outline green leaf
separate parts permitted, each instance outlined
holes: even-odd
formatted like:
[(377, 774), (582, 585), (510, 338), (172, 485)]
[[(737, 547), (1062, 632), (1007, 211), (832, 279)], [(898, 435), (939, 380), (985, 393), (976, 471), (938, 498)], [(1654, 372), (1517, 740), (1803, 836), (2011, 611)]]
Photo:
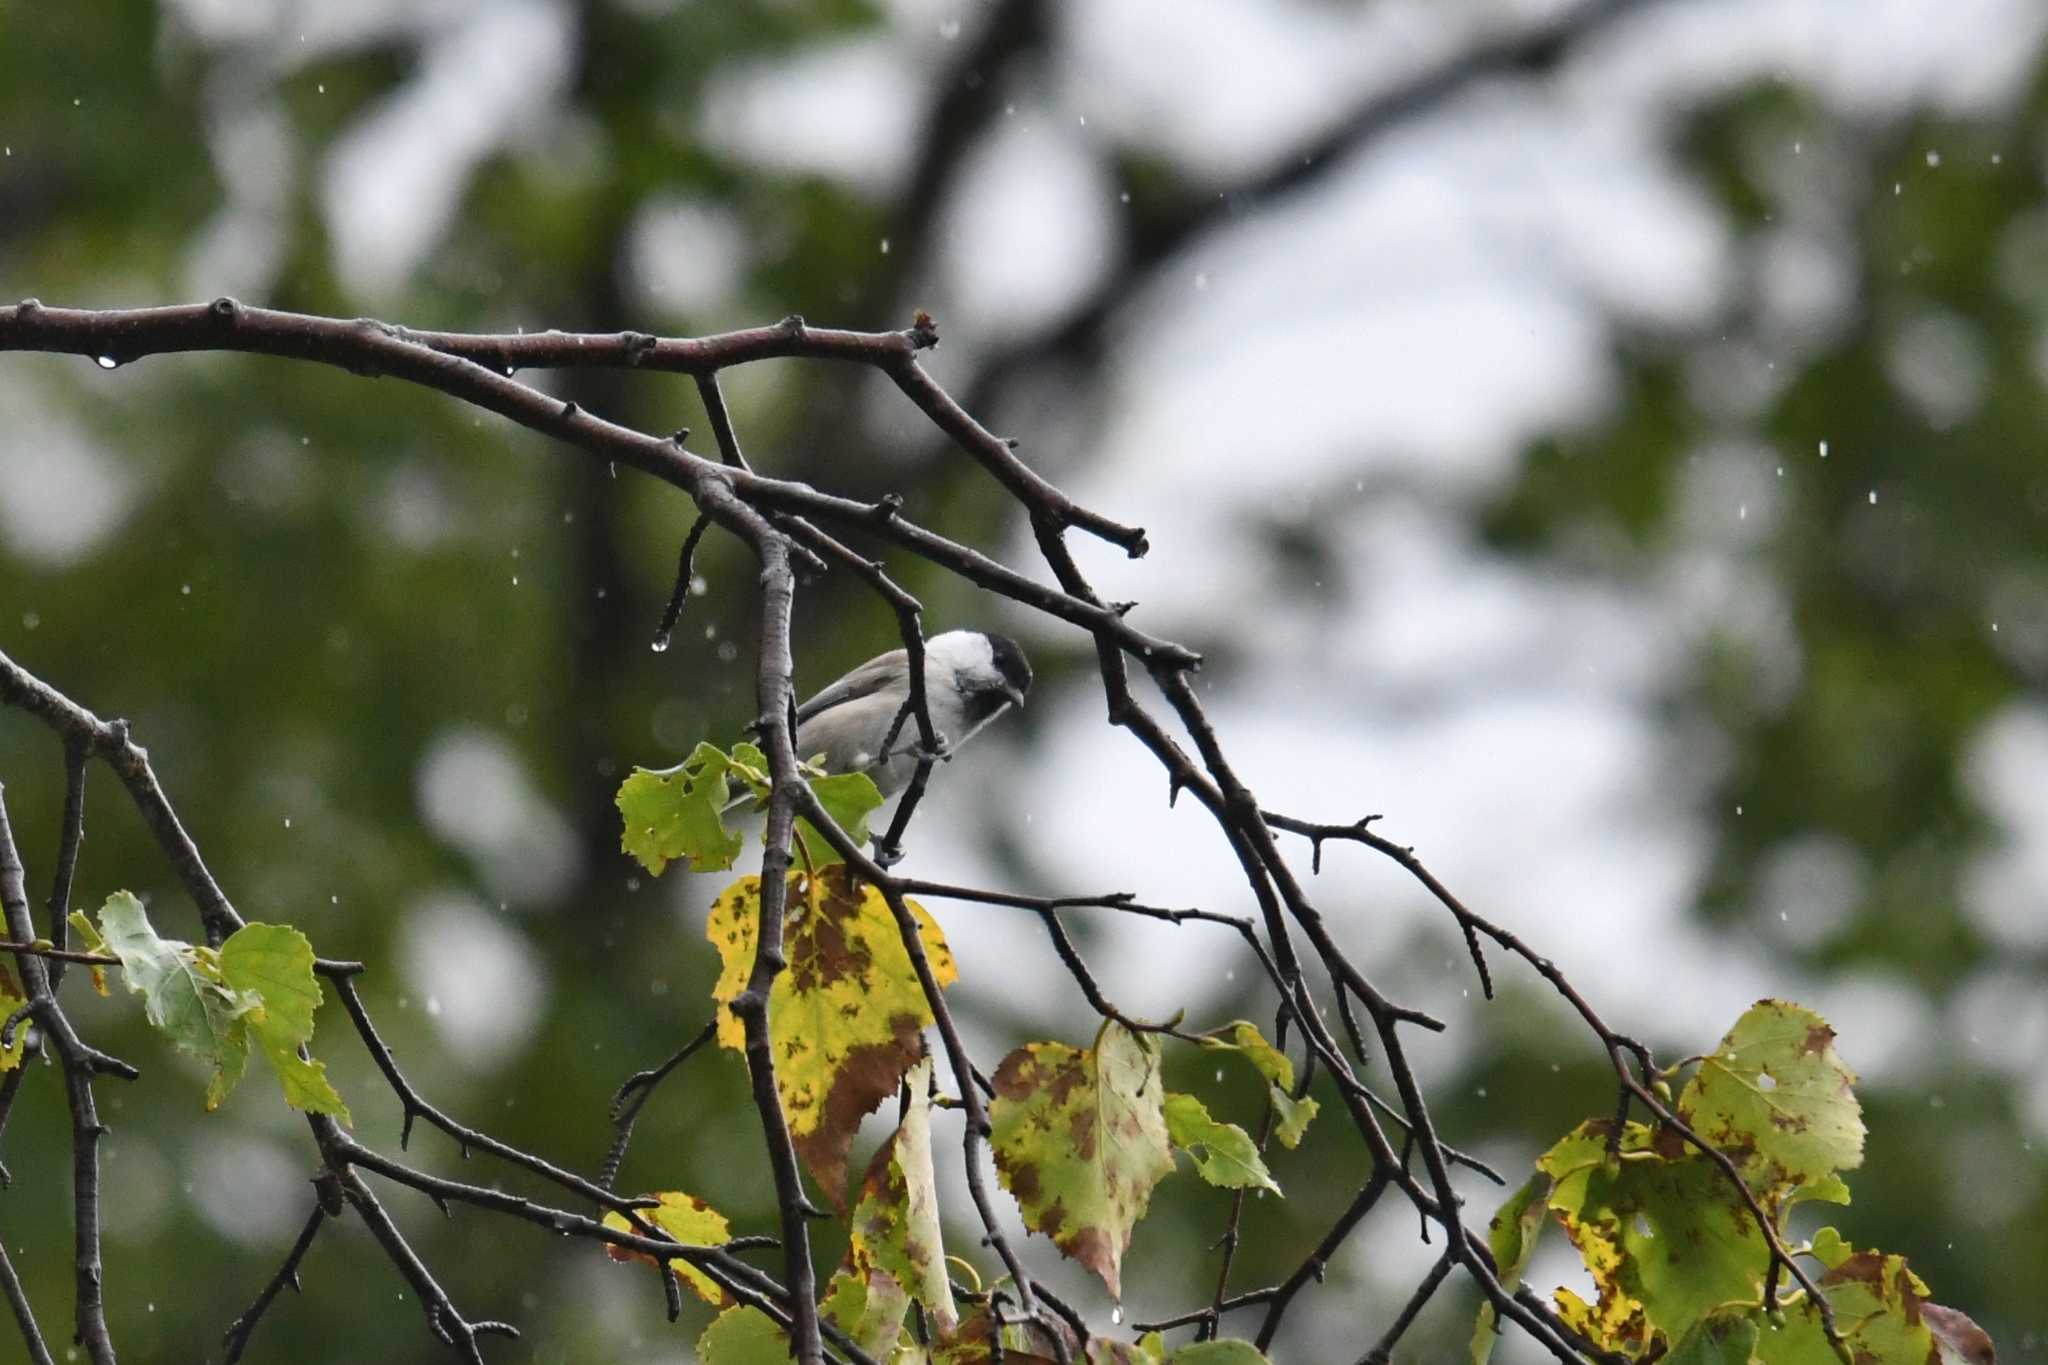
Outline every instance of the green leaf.
[[(827, 812), (857, 845), (866, 843), (870, 836), (867, 820), (869, 814), (883, 804), (884, 799), (874, 781), (865, 773), (857, 772), (808, 778), (809, 785)], [(809, 821), (798, 819), (797, 836), (802, 841), (812, 867), (818, 869), (843, 861), (837, 851)]]
[(1786, 1207), (1809, 1201), (1822, 1201), (1846, 1206), (1852, 1202), (1848, 1185), (1839, 1175), (1831, 1174), (1795, 1188), (1784, 1201)]
[(899, 1344), (915, 1349), (915, 1342), (905, 1333), (904, 1324), (912, 1300), (896, 1278), (878, 1269), (864, 1275), (849, 1265), (843, 1265), (828, 1282), (820, 1307), (822, 1317), (848, 1335), (862, 1350), (879, 1360), (901, 1360), (893, 1354)]
[[(1505, 1201), (1488, 1224), (1488, 1242), (1502, 1287), (1511, 1292), (1519, 1286), (1542, 1229), (1549, 1216), (1548, 1199), (1553, 1184), (1549, 1175), (1539, 1171)], [(1481, 1302), (1471, 1344), (1472, 1365), (1486, 1365), (1499, 1334), (1496, 1311), (1490, 1302)]]
[[(305, 935), (290, 926), (253, 922), (244, 925), (222, 945), (218, 963), (223, 984), (255, 1004), (238, 1020), (253, 1037), (280, 1080), (288, 1104), (304, 1112), (330, 1114), (350, 1123), (349, 1111), (325, 1075), (324, 1064), (301, 1055), (300, 1049), (311, 1041), (315, 1013), (324, 996), (313, 971), (315, 956)], [(235, 1062), (233, 1076), (224, 1068), (219, 1078), (219, 1094), (222, 1098), (238, 1079), (241, 1062)]]
[(932, 1064), (928, 1058), (911, 1067), (904, 1079), (910, 1098), (899, 1127), (872, 1160), (852, 1219), (849, 1257), (855, 1270), (865, 1274), (871, 1286), (877, 1275), (886, 1276), (925, 1306), (941, 1334), (953, 1333), (959, 1321), (948, 1278), (937, 1201), (936, 1178), (931, 1150), (929, 1090)]
[(693, 871), (723, 870), (732, 866), (742, 844), (740, 836), (725, 829), (722, 812), (728, 801), (727, 777), (733, 762), (715, 746), (701, 742), (687, 760), (676, 768), (658, 772), (637, 767), (620, 786), (616, 800), (623, 822), (622, 849), (658, 876), (670, 861), (687, 858)]
[(1665, 1357), (1664, 1365), (1750, 1365), (1758, 1341), (1759, 1331), (1756, 1312), (1716, 1314), (1702, 1321)]
[(1185, 1344), (1172, 1351), (1166, 1358), (1166, 1365), (1269, 1365), (1268, 1358), (1250, 1343), (1240, 1340), (1225, 1339)]
[(1278, 1117), (1274, 1134), (1283, 1146), (1291, 1150), (1298, 1146), (1309, 1124), (1319, 1111), (1319, 1101), (1305, 1096), (1297, 1100), (1286, 1090), (1274, 1086), (1269, 1088), (1269, 1097)]
[[(1937, 1358), (1935, 1342), (1924, 1311), (1928, 1290), (1899, 1255), (1853, 1249), (1829, 1228), (1814, 1237), (1816, 1252), (1829, 1267), (1819, 1282), (1853, 1358), (1861, 1365), (1927, 1365)], [(1762, 1334), (1755, 1357), (1764, 1365), (1834, 1365), (1839, 1360), (1828, 1341), (1817, 1307), (1802, 1297), (1786, 1307), (1784, 1328)]]
[(702, 1365), (788, 1365), (791, 1353), (787, 1334), (760, 1310), (749, 1306), (725, 1309), (702, 1333), (697, 1342), (697, 1356)]
[(1746, 1180), (1768, 1204), (1777, 1205), (1795, 1188), (1820, 1181), (1861, 1163), (1865, 1129), (1853, 1090), (1854, 1075), (1833, 1050), (1834, 1032), (1815, 1012), (1785, 1001), (1763, 1000), (1744, 1013), (1715, 1050), (1705, 1058), (1679, 1098), (1679, 1113), (1697, 1132), (1736, 1160)]
[(217, 969), (190, 944), (157, 936), (138, 899), (128, 892), (111, 895), (98, 913), (105, 949), (120, 959), (123, 977), (130, 990), (144, 997), (145, 1017), (180, 1049), (212, 1065), (215, 1074), (209, 1086), (208, 1108), (215, 1107), (238, 1079), (246, 1062), (247, 1042), (240, 1020), (261, 1003), (257, 997), (230, 989), (220, 981)]
[(1240, 1052), (1253, 1064), (1271, 1085), (1283, 1091), (1291, 1091), (1294, 1081), (1294, 1072), (1291, 1060), (1286, 1054), (1266, 1039), (1256, 1024), (1245, 1020), (1236, 1020), (1202, 1039), (1204, 1047)]
[(1584, 1123), (1539, 1160), (1539, 1169), (1556, 1181), (1547, 1205), (1559, 1215), (1601, 1292), (1589, 1335), (1611, 1349), (1640, 1353), (1657, 1333), (1676, 1342), (1716, 1310), (1729, 1303), (1759, 1300), (1768, 1247), (1735, 1187), (1717, 1166), (1686, 1148), (1672, 1136), (1633, 1122), (1624, 1128), (1618, 1159), (1606, 1152), (1611, 1119)]
[[(848, 1155), (861, 1119), (896, 1092), (905, 1074), (923, 1055), (921, 1031), (934, 1018), (887, 903), (875, 887), (859, 883), (839, 864), (811, 877), (792, 872), (784, 947), (789, 969), (776, 975), (770, 994), (770, 1019), (777, 1085), (796, 1150), (836, 1208), (846, 1209)], [(707, 918), (705, 934), (720, 954), (723, 968), (712, 992), (719, 1005), (717, 1040), (735, 1052), (745, 1049), (744, 1026), (729, 1008), (751, 976), (758, 938), (760, 879), (751, 875), (735, 882), (715, 900)], [(920, 905), (909, 902), (933, 975), (942, 988), (957, 979), (957, 970), (938, 926)]]
[[(661, 1202), (655, 1207), (638, 1210), (640, 1217), (688, 1247), (718, 1246), (731, 1239), (728, 1220), (701, 1198), (678, 1191), (663, 1191), (653, 1196)], [(732, 1302), (724, 1290), (702, 1270), (680, 1258), (669, 1258), (679, 1278), (709, 1305), (724, 1306)], [(655, 1265), (655, 1258), (640, 1251), (607, 1244), (607, 1255), (616, 1262), (639, 1261)], [(623, 1233), (639, 1232), (622, 1212), (608, 1211), (601, 1220), (604, 1226)]]
[[(83, 912), (75, 909), (67, 915), (67, 922), (80, 936), (85, 952), (106, 955), (109, 951), (97, 928)], [(109, 993), (103, 964), (89, 964), (90, 979), (97, 994), (105, 998)]]
[(1093, 1048), (1083, 1051), (1055, 1042), (1032, 1043), (1011, 1053), (997, 1068), (991, 1114), (996, 1165), (1003, 1184), (1017, 1197), (1027, 1227), (1051, 1237), (1060, 1250), (1100, 1275), (1113, 1297), (1121, 1297), (1121, 1260), (1157, 1182), (1173, 1168), (1156, 1055), (1146, 1041), (1112, 1022), (1104, 1025)]
[(1198, 1173), (1210, 1184), (1228, 1188), (1264, 1188), (1280, 1194), (1280, 1189), (1269, 1174), (1250, 1135), (1239, 1126), (1214, 1120), (1198, 1097), (1188, 1094), (1169, 1092), (1164, 1099), (1164, 1115), (1170, 1140), (1194, 1159)]
[(760, 748), (751, 742), (743, 741), (734, 745), (727, 758), (727, 771), (730, 776), (736, 778), (748, 787), (754, 800), (765, 800), (772, 788), (768, 760)]

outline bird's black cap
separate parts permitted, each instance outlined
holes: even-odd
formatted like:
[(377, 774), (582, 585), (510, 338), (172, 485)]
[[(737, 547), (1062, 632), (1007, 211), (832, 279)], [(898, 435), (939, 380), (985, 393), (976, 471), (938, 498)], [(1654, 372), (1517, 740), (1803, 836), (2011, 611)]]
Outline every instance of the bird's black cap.
[(1033, 680), (1032, 669), (1020, 646), (1014, 639), (1000, 634), (985, 633), (990, 645), (993, 664), (999, 674), (1021, 695), (1029, 690)]

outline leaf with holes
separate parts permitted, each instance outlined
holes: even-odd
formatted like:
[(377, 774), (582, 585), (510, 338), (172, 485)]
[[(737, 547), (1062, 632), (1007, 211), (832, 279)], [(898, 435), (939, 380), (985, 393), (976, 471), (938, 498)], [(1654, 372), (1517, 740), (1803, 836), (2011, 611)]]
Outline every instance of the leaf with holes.
[(1657, 1334), (1675, 1343), (1724, 1304), (1757, 1301), (1768, 1260), (1768, 1246), (1735, 1186), (1718, 1166), (1691, 1151), (1670, 1131), (1627, 1123), (1616, 1157), (1606, 1150), (1612, 1120), (1595, 1120), (1581, 1125), (1538, 1161), (1538, 1168), (1555, 1182), (1548, 1201), (1578, 1249), (1600, 1292), (1590, 1336), (1611, 1349), (1640, 1354)]
[[(784, 938), (788, 969), (775, 977), (769, 1003), (776, 1082), (797, 1151), (835, 1208), (846, 1210), (848, 1154), (861, 1119), (897, 1090), (906, 1072), (923, 1056), (921, 1032), (934, 1018), (887, 901), (875, 887), (858, 884), (843, 864), (810, 876), (792, 872)], [(760, 879), (751, 875), (735, 882), (713, 902), (705, 930), (723, 965), (713, 995), (720, 1006), (717, 1037), (722, 1045), (740, 1052), (745, 1046), (744, 1026), (729, 1006), (745, 989), (753, 967), (759, 930)], [(942, 988), (957, 979), (957, 969), (938, 926), (921, 906), (907, 902), (935, 981)]]
[(849, 1258), (854, 1268), (871, 1279), (878, 1274), (887, 1276), (923, 1304), (942, 1334), (955, 1330), (957, 1314), (948, 1279), (937, 1202), (936, 1176), (932, 1156), (928, 1091), (932, 1067), (929, 1058), (912, 1067), (905, 1079), (911, 1100), (896, 1131), (871, 1162), (852, 1221)]
[(1174, 1146), (1188, 1153), (1195, 1162), (1198, 1173), (1210, 1184), (1232, 1189), (1257, 1187), (1280, 1194), (1280, 1187), (1271, 1178), (1250, 1135), (1237, 1125), (1215, 1120), (1196, 1096), (1182, 1093), (1167, 1093), (1163, 1108), (1169, 1137)]
[(728, 802), (728, 776), (734, 762), (715, 746), (702, 742), (680, 766), (660, 771), (636, 768), (621, 785), (615, 800), (623, 821), (622, 849), (658, 877), (670, 861), (687, 858), (693, 871), (723, 870), (732, 866), (742, 844), (741, 836), (726, 829), (722, 813)]
[[(718, 1246), (731, 1239), (727, 1219), (699, 1197), (676, 1191), (665, 1191), (652, 1196), (660, 1201), (656, 1207), (639, 1210), (640, 1217), (686, 1246)], [(671, 1262), (680, 1279), (707, 1303), (721, 1307), (733, 1301), (705, 1272), (684, 1260), (674, 1258)], [(607, 1244), (606, 1253), (615, 1261), (637, 1261), (654, 1264), (654, 1258), (642, 1252)], [(637, 1231), (623, 1213), (614, 1210), (603, 1215), (602, 1225), (619, 1232), (632, 1233)]]
[(1865, 1129), (1852, 1087), (1855, 1076), (1834, 1051), (1834, 1032), (1818, 1014), (1795, 1004), (1765, 999), (1747, 1010), (1712, 1053), (1704, 1058), (1680, 1096), (1678, 1111), (1690, 1126), (1736, 1161), (1747, 1182), (1773, 1207), (1797, 1187), (1818, 1182), (1861, 1163)]
[(1017, 1197), (1027, 1227), (1050, 1237), (1062, 1252), (1096, 1272), (1116, 1298), (1121, 1294), (1121, 1260), (1157, 1182), (1174, 1167), (1156, 1054), (1145, 1040), (1110, 1021), (1099, 1031), (1094, 1048), (1084, 1051), (1056, 1042), (1032, 1043), (1009, 1054), (997, 1069), (991, 1114), (996, 1165), (1004, 1185)]

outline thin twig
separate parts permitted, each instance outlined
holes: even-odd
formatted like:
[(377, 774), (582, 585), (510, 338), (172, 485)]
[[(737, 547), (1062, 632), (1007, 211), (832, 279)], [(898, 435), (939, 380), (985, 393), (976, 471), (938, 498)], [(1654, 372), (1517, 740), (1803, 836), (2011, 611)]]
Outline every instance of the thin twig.
[(613, 1189), (640, 1113), (660, 1082), (715, 1036), (717, 1022), (715, 1017), (706, 1023), (697, 1035), (658, 1067), (636, 1073), (625, 1081), (614, 1094), (608, 1109), (616, 1131), (613, 1143), (600, 1169), (599, 1183), (607, 1190)]
[(298, 1269), (328, 1215), (320, 1203), (316, 1202), (299, 1234), (280, 1268), (265, 1285), (251, 1305), (230, 1324), (223, 1337), (224, 1365), (233, 1365), (240, 1359), (255, 1328), (273, 1300), (287, 1285), (297, 1293), (301, 1290)]

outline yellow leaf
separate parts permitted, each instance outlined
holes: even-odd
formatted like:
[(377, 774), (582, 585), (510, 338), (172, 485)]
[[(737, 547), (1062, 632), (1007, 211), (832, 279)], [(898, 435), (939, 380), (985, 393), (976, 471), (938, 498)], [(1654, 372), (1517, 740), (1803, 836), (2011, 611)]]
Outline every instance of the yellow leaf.
[[(896, 1092), (905, 1074), (923, 1055), (921, 1031), (934, 1018), (886, 900), (873, 887), (857, 883), (850, 869), (838, 864), (813, 876), (792, 872), (783, 943), (788, 967), (776, 977), (770, 995), (770, 1030), (776, 1081), (796, 1149), (829, 1199), (843, 1211), (846, 1206), (848, 1153), (860, 1119)], [(743, 992), (753, 969), (758, 934), (760, 879), (752, 875), (735, 882), (713, 902), (705, 932), (723, 961), (713, 998), (724, 1008)], [(942, 987), (957, 979), (957, 970), (939, 927), (921, 906), (908, 902), (935, 980)], [(717, 1036), (723, 1047), (744, 1050), (744, 1026), (729, 1008), (720, 1009)]]
[[(686, 1246), (717, 1246), (731, 1239), (727, 1220), (700, 1197), (670, 1190), (653, 1196), (661, 1201), (657, 1207), (639, 1210), (640, 1216)], [(710, 1305), (722, 1307), (732, 1302), (723, 1289), (701, 1270), (684, 1260), (671, 1261), (680, 1279)], [(607, 1253), (613, 1260), (654, 1262), (652, 1257), (638, 1251), (608, 1244)], [(638, 1232), (622, 1213), (615, 1211), (604, 1214), (602, 1225), (619, 1232), (634, 1233)]]

